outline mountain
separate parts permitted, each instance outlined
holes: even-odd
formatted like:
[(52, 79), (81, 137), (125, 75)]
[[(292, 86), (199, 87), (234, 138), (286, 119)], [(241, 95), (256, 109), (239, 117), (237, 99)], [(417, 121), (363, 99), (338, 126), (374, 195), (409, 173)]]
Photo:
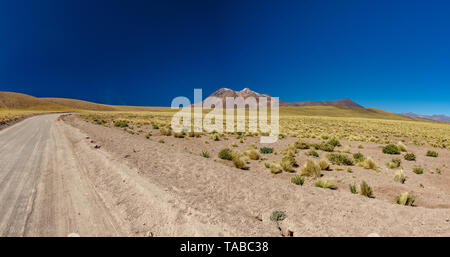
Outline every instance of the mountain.
[(245, 88), (240, 91), (235, 91), (228, 88), (222, 88), (218, 90), (217, 90), (203, 101), (204, 102), (208, 101), (212, 101), (213, 104), (215, 102), (210, 99), (213, 97), (217, 97), (224, 107), (225, 107), (226, 99), (228, 97), (236, 98), (237, 97), (241, 97), (245, 99), (249, 97), (255, 97), (257, 101), (258, 102), (259, 102), (258, 98), (261, 97), (267, 97), (267, 100), (269, 104), (271, 100), (271, 96), (270, 96), (266, 94), (260, 94), (247, 88)]
[(105, 111), (111, 111), (116, 109), (112, 106), (104, 105), (80, 100), (60, 98), (40, 98), (24, 94), (12, 92), (6, 92), (0, 91), (0, 108), (20, 109), (45, 110), (59, 111), (82, 110)]
[(415, 119), (424, 119), (436, 121), (443, 122), (450, 122), (450, 116), (442, 115), (419, 115), (414, 113), (408, 112), (410, 113), (401, 113), (401, 115)]
[[(335, 101), (320, 101), (298, 102), (290, 102), (280, 101), (279, 104), (280, 107), (293, 107), (316, 106), (332, 106), (341, 107), (360, 108), (364, 108), (364, 107), (347, 98), (341, 100)], [(224, 107), (225, 105), (226, 97), (242, 97), (245, 99), (248, 97), (255, 97), (258, 101), (258, 97), (267, 97), (269, 104), (271, 100), (271, 96), (266, 94), (261, 94), (251, 90), (249, 88), (245, 88), (240, 91), (235, 91), (228, 88), (222, 88), (213, 93), (209, 97), (205, 99), (206, 100), (211, 97), (215, 97), (219, 98)]]
[(280, 106), (333, 106), (340, 107), (361, 108), (365, 108), (348, 98), (346, 98), (341, 100), (335, 101), (317, 101), (297, 102), (284, 102), (280, 101)]

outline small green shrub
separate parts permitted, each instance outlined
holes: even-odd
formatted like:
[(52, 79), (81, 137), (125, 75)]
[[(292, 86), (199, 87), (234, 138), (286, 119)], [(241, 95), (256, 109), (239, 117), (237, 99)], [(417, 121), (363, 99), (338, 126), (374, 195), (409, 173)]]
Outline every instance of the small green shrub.
[(314, 160), (307, 159), (305, 164), (301, 170), (301, 175), (304, 176), (320, 177), (321, 173), (321, 169), (320, 165), (313, 161)]
[(307, 153), (306, 151), (306, 155), (315, 157), (319, 157), (319, 153), (318, 155), (317, 151), (310, 149)]
[(159, 129), (159, 126), (156, 124), (152, 124), (152, 128), (155, 129)]
[(328, 144), (320, 144), (319, 146), (319, 150), (325, 151), (328, 152), (333, 152), (335, 147), (336, 146), (326, 143)]
[(419, 174), (423, 174), (423, 170), (424, 172), (423, 168), (419, 167), (414, 167), (413, 170), (414, 173)]
[(218, 154), (218, 157), (221, 159), (228, 160), (232, 160), (232, 151), (228, 148), (224, 148), (226, 149), (222, 149)]
[(403, 192), (405, 193), (401, 193), (398, 197), (397, 195), (396, 200), (397, 204), (408, 206), (413, 206), (415, 200), (414, 197), (407, 192)]
[(115, 127), (119, 127), (123, 128), (128, 127), (128, 122), (124, 121), (116, 121), (114, 124)]
[(350, 166), (353, 165), (353, 160), (348, 157), (347, 155), (341, 154), (331, 153), (333, 154), (328, 154), (327, 157), (330, 162), (336, 165), (346, 165)]
[(339, 140), (335, 137), (334, 137), (328, 141), (327, 144), (331, 145), (335, 147), (337, 147), (341, 146), (341, 144)]
[(302, 176), (300, 175), (296, 175), (292, 177), (291, 176), (290, 182), (291, 180), (291, 183), (298, 185), (303, 185), (305, 180), (306, 179)]
[(408, 161), (415, 161), (416, 159), (416, 157), (414, 153), (408, 153), (404, 155), (404, 159)]
[(429, 151), (431, 150), (427, 151), (426, 156), (431, 157), (438, 157), (438, 153), (434, 151)]
[(354, 184), (349, 184), (349, 189), (352, 194), (357, 194), (357, 192), (356, 185)]
[(316, 187), (332, 189), (333, 190), (337, 189), (337, 188), (336, 184), (332, 181), (327, 179), (318, 179), (317, 181), (316, 179), (315, 185)]
[(373, 198), (373, 192), (371, 187), (364, 181), (362, 181), (360, 185), (360, 194), (367, 197), (372, 198)]
[(247, 158), (242, 153), (235, 151), (234, 151), (231, 153), (232, 157), (232, 162), (233, 164), (236, 168), (245, 170), (248, 169), (247, 162)]
[(297, 167), (298, 165), (294, 157), (290, 156), (285, 156), (281, 159), (280, 164), (280, 165), (284, 171), (292, 172), (294, 171), (294, 167)]
[(353, 157), (356, 162), (360, 162), (364, 161), (365, 158), (363, 154), (359, 152), (354, 154), (353, 153)]
[(382, 152), (386, 154), (396, 154), (394, 155), (400, 154), (401, 151), (400, 150), (397, 145), (393, 144), (388, 144), (390, 145), (385, 146), (382, 148)]
[(270, 217), (270, 220), (276, 222), (284, 220), (286, 217), (286, 216), (285, 212), (277, 210), (278, 211), (274, 211)]
[(266, 147), (262, 147), (261, 149), (260, 147), (260, 152), (263, 154), (269, 154), (273, 153), (273, 148)]
[(209, 152), (205, 150), (201, 152), (201, 156), (205, 158), (209, 158), (210, 156)]

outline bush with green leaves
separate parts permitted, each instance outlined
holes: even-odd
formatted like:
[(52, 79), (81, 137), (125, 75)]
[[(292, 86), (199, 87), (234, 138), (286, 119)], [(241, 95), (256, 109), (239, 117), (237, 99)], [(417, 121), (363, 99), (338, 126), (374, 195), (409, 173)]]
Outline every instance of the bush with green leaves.
[(273, 153), (273, 148), (266, 147), (262, 147), (261, 149), (260, 147), (260, 152), (263, 154), (269, 154)]
[(416, 159), (416, 157), (414, 153), (408, 153), (404, 155), (404, 159), (408, 161), (415, 161)]
[(359, 152), (358, 153), (354, 153), (353, 156), (353, 157), (356, 162), (360, 162), (364, 161), (365, 158), (363, 154)]
[(281, 159), (280, 164), (280, 165), (284, 171), (291, 172), (295, 171), (294, 168), (295, 167), (299, 166), (298, 165), (294, 157), (290, 156), (285, 156)]
[(387, 145), (382, 148), (382, 152), (386, 154), (392, 154), (396, 155), (401, 153), (401, 152), (397, 145), (393, 144), (388, 144), (390, 145)]
[(433, 151), (429, 150), (428, 152), (427, 150), (426, 156), (431, 157), (438, 157), (438, 153), (435, 151)]
[(224, 148), (226, 149), (222, 149), (218, 154), (218, 157), (221, 159), (228, 160), (232, 160), (232, 150), (228, 149), (230, 148)]
[(409, 206), (413, 206), (415, 200), (414, 197), (407, 192), (403, 192), (405, 193), (402, 193), (396, 197), (396, 203), (402, 205)]
[(325, 151), (328, 152), (333, 152), (335, 147), (336, 146), (327, 143), (325, 144), (323, 143), (319, 145), (319, 150)]
[(119, 127), (123, 128), (128, 127), (128, 122), (126, 121), (116, 121), (114, 124), (115, 127)]
[(337, 189), (337, 187), (335, 183), (331, 180), (327, 179), (318, 179), (317, 181), (316, 179), (315, 185), (316, 187), (332, 189), (333, 190)]
[(321, 169), (320, 165), (315, 162), (315, 161), (308, 159), (307, 158), (306, 162), (302, 168), (300, 174), (303, 176), (320, 177), (321, 173)]
[(270, 220), (276, 222), (284, 220), (286, 217), (286, 216), (285, 212), (277, 210), (278, 211), (274, 211), (270, 217)]
[(159, 126), (156, 124), (152, 124), (152, 128), (155, 129), (159, 129)]
[(341, 144), (339, 140), (335, 137), (334, 137), (328, 141), (327, 144), (331, 145), (335, 147), (337, 147), (341, 146)]
[(419, 167), (414, 167), (413, 170), (414, 173), (419, 174), (423, 174), (423, 170), (424, 172), (423, 168)]
[(348, 156), (344, 154), (343, 154), (332, 153), (327, 155), (328, 160), (332, 163), (336, 165), (344, 165), (351, 166), (354, 164), (352, 159)]
[(372, 198), (374, 197), (373, 194), (372, 188), (364, 181), (362, 181), (360, 185), (360, 194), (367, 197)]
[(298, 185), (303, 185), (305, 180), (306, 179), (302, 176), (300, 175), (296, 175), (292, 177), (291, 176), (290, 182), (291, 180), (291, 183)]

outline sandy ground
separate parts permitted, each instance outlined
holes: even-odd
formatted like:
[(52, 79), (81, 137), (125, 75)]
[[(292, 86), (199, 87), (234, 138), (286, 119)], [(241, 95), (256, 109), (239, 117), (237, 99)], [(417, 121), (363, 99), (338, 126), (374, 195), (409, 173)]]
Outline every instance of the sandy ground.
[[(406, 207), (397, 205), (379, 196), (375, 187), (376, 199), (370, 199), (339, 190), (334, 191), (307, 186), (297, 186), (288, 182), (289, 174), (273, 175), (258, 167), (264, 163), (255, 162), (249, 171), (245, 171), (230, 167), (228, 163), (205, 158), (174, 143), (161, 144), (155, 139), (148, 140), (141, 135), (131, 135), (119, 129), (90, 124), (72, 115), (62, 119), (56, 114), (31, 117), (0, 132), (0, 236), (65, 236), (74, 233), (84, 236), (279, 236), (283, 235), (304, 236), (365, 236), (371, 233), (377, 233), (382, 236), (450, 236), (450, 209), (437, 206)], [(425, 187), (443, 188), (449, 175), (443, 172), (442, 185), (433, 183), (432, 174), (423, 174)], [(278, 224), (269, 220), (270, 214), (276, 210), (286, 211), (287, 218)], [(172, 139), (196, 145), (201, 145), (191, 139)], [(446, 204), (447, 198), (435, 204)]]
[[(364, 155), (373, 157), (380, 165), (380, 173), (353, 166), (353, 173), (339, 171), (337, 166), (324, 177), (335, 177), (339, 182), (339, 189), (335, 191), (313, 187), (310, 180), (303, 186), (292, 185), (288, 180), (292, 174), (286, 173), (274, 175), (264, 168), (264, 162), (254, 161), (250, 164), (250, 170), (244, 171), (231, 167), (228, 161), (202, 158), (199, 154), (202, 149), (207, 149), (213, 158), (223, 145), (231, 146), (232, 139), (213, 142), (206, 137), (181, 139), (163, 136), (154, 136), (147, 140), (143, 135), (129, 134), (118, 128), (109, 128), (85, 122), (74, 116), (65, 118), (66, 122), (89, 136), (92, 144), (101, 146), (100, 151), (107, 151), (113, 160), (124, 163), (133, 169), (138, 180), (151, 182), (151, 186), (157, 187), (171, 197), (168, 203), (173, 209), (163, 214), (169, 220), (175, 219), (174, 224), (184, 229), (173, 229), (171, 223), (163, 225), (150, 218), (153, 212), (151, 206), (140, 205), (138, 219), (132, 226), (136, 232), (149, 228), (152, 234), (158, 236), (188, 235), (223, 236), (278, 236), (282, 235), (305, 236), (365, 236), (371, 233), (377, 233), (382, 236), (450, 236), (450, 209), (448, 209), (449, 176), (446, 163), (450, 156), (448, 151), (440, 151), (440, 157), (428, 162), (422, 158), (426, 149), (414, 149), (419, 160), (414, 164), (404, 161), (403, 165), (408, 178), (404, 185), (393, 181), (393, 171), (385, 168), (384, 162), (393, 156), (382, 156), (379, 146), (372, 144), (364, 144)], [(376, 199), (371, 199), (348, 192), (348, 182), (366, 180), (373, 186)], [(417, 198), (417, 207), (400, 206), (394, 203), (394, 196), (403, 191), (411, 191)], [(286, 211), (287, 218), (278, 225), (270, 220), (270, 214), (276, 210)], [(414, 174), (408, 168), (423, 164), (426, 171), (423, 175)], [(122, 210), (127, 213), (132, 209), (129, 201), (123, 201)], [(281, 150), (282, 143), (288, 145), (290, 138), (277, 143), (276, 149)], [(444, 168), (441, 175), (429, 172), (437, 167)], [(306, 156), (299, 152), (297, 159), (302, 165)], [(246, 149), (254, 141), (248, 140), (242, 150)], [(360, 143), (351, 142), (353, 151)], [(166, 142), (162, 144), (158, 142), (162, 137)], [(281, 158), (281, 156), (273, 156), (269, 158)], [(143, 201), (150, 197), (142, 196)], [(111, 186), (104, 190), (111, 190)]]

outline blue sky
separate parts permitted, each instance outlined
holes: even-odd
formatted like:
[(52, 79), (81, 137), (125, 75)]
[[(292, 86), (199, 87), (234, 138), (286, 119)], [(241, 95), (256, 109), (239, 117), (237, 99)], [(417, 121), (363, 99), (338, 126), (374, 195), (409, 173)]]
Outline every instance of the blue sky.
[(312, 1), (98, 1), (48, 1), (6, 1), (0, 0), (0, 90), (21, 92), (36, 96), (67, 97), (109, 104), (168, 106), (173, 98), (180, 95), (193, 97), (193, 88), (202, 88), (206, 97), (221, 86), (239, 90), (245, 87), (289, 101), (337, 100), (347, 97), (365, 106), (381, 108), (394, 112), (414, 112), (422, 114), (450, 114), (450, 18), (450, 1), (372, 1), (368, 0)]

